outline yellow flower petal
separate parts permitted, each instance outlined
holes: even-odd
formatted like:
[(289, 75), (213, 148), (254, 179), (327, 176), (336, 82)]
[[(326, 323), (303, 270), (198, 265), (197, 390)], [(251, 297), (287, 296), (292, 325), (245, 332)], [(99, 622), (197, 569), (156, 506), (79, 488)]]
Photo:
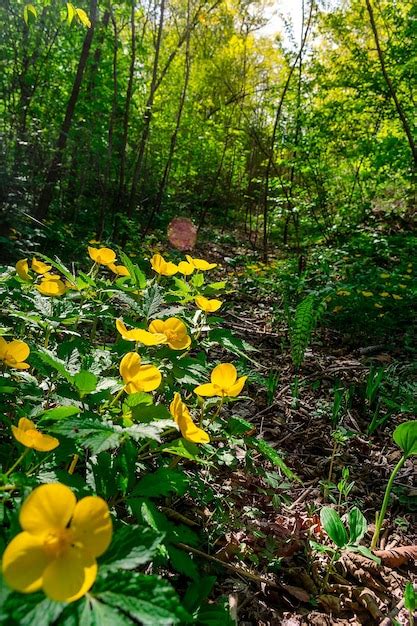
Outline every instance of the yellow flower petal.
[(159, 254), (154, 254), (151, 260), (151, 265), (154, 271), (161, 275), (170, 276), (175, 275), (178, 271), (178, 266), (171, 262), (166, 262), (164, 258)]
[(59, 296), (63, 295), (66, 291), (66, 287), (64, 282), (58, 278), (58, 280), (52, 279), (43, 280), (40, 284), (35, 287), (42, 295), (51, 297), (55, 296)]
[(56, 448), (59, 444), (59, 440), (53, 437), (44, 434), (38, 431), (34, 423), (24, 418), (20, 418), (18, 427), (12, 426), (11, 428), (13, 435), (18, 442), (27, 447), (39, 451), (50, 451)]
[(167, 342), (167, 338), (164, 334), (154, 333), (149, 332), (143, 329), (136, 329), (128, 330), (125, 325), (121, 320), (116, 320), (116, 326), (123, 339), (131, 341), (139, 342), (147, 346), (157, 345), (162, 344)]
[(214, 263), (210, 263), (205, 260), (196, 258), (192, 258), (190, 255), (186, 255), (186, 257), (187, 261), (197, 269), (201, 271), (206, 271), (214, 268), (218, 265)]
[(42, 586), (42, 579), (44, 571), (51, 561), (51, 557), (47, 554), (43, 548), (43, 539), (27, 532), (22, 532), (13, 539), (6, 548), (2, 558), (2, 572), (7, 585), (11, 588), (20, 592), (29, 593), (39, 590)]
[(239, 396), (242, 390), (247, 379), (247, 376), (242, 376), (244, 377), (239, 378), (234, 385), (230, 386), (226, 391), (227, 391), (227, 396), (231, 397), (235, 397)]
[(76, 499), (71, 489), (59, 483), (52, 483), (37, 487), (24, 502), (20, 511), (19, 520), (22, 528), (34, 535), (44, 535), (52, 529), (62, 529), (66, 528), (72, 516), (76, 503)]
[(30, 349), (27, 343), (23, 341), (19, 340), (13, 340), (8, 344), (7, 349), (7, 354), (17, 362), (22, 362), (28, 357), (30, 353)]
[(177, 318), (173, 317), (164, 321), (160, 320), (155, 320), (150, 323), (149, 328), (149, 332), (165, 335), (169, 348), (176, 350), (181, 350), (187, 348), (191, 345), (191, 339), (187, 333), (187, 328), (183, 321)]
[(130, 380), (126, 386), (127, 393), (135, 393), (141, 391), (148, 392), (157, 389), (160, 385), (162, 380), (162, 376), (158, 368), (150, 364), (142, 365), (137, 375)]
[(36, 259), (34, 256), (31, 263), (31, 267), (36, 273), (40, 274), (44, 274), (53, 268), (52, 267), (52, 266), (45, 263)]
[(185, 261), (181, 261), (178, 265), (178, 269), (181, 274), (185, 276), (191, 275), (194, 271), (194, 265), (190, 263)]
[(29, 268), (27, 259), (22, 259), (17, 262), (15, 268), (16, 266), (16, 271), (20, 278), (25, 281), (30, 283), (32, 279), (29, 273)]
[(117, 275), (122, 276), (130, 276), (130, 274), (127, 268), (123, 265), (116, 265), (113, 263), (111, 263), (107, 265), (110, 270)]
[(125, 383), (127, 383), (139, 373), (141, 365), (141, 359), (138, 354), (133, 352), (128, 352), (122, 359), (120, 363), (119, 370), (122, 377)]
[(212, 397), (221, 395), (221, 391), (219, 387), (216, 386), (211, 383), (207, 383), (199, 386), (194, 389), (194, 391), (197, 395), (205, 397)]
[(194, 443), (208, 443), (210, 439), (209, 435), (202, 429), (196, 426), (193, 421), (188, 408), (182, 400), (179, 393), (175, 393), (174, 398), (170, 405), (170, 411), (180, 429), (183, 438)]
[(87, 496), (82, 499), (76, 504), (71, 523), (71, 529), (74, 534), (74, 541), (79, 542), (96, 558), (106, 551), (110, 544), (112, 536), (112, 523), (108, 506), (106, 502), (101, 498), (97, 496)]
[(220, 364), (214, 368), (211, 374), (211, 382), (216, 385), (223, 389), (226, 389), (232, 386), (236, 382), (237, 378), (237, 371), (234, 365), (230, 363), (224, 363)]
[(208, 299), (203, 296), (198, 296), (195, 298), (195, 302), (198, 308), (199, 308), (205, 312), (214, 312), (218, 310), (222, 305), (222, 301), (215, 299)]
[(116, 253), (112, 250), (106, 247), (98, 248), (88, 247), (88, 252), (90, 257), (95, 263), (105, 265), (109, 265), (115, 262), (116, 257)]
[(44, 571), (43, 580), (43, 590), (49, 599), (59, 602), (72, 602), (78, 599), (87, 593), (94, 583), (97, 575), (97, 565), (95, 559), (86, 551), (76, 546), (72, 546), (59, 557), (53, 560)]

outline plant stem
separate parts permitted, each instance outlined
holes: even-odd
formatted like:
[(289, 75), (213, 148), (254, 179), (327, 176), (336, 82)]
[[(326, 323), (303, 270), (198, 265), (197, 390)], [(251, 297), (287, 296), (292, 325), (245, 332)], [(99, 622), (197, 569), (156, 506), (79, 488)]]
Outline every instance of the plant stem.
[(109, 406), (110, 407), (112, 407), (117, 401), (120, 397), (124, 391), (124, 386), (123, 388), (119, 390), (111, 402)]
[[(334, 463), (337, 450), (338, 446), (338, 443), (336, 439), (334, 442), (330, 463), (328, 477), (328, 483), (330, 483), (332, 478)], [(328, 484), (325, 488), (324, 493), (324, 497), (326, 501), (329, 493), (329, 489)]]
[(4, 475), (6, 477), (10, 475), (13, 471), (22, 461), (29, 452), (31, 450), (28, 448), (27, 447), (24, 451), (16, 461), (11, 467)]
[(320, 591), (320, 592), (325, 591), (328, 581), (333, 565), (333, 564), (338, 557), (339, 555), (337, 551), (335, 551), (332, 556), (326, 571), (326, 573), (321, 586)]
[(398, 472), (401, 469), (405, 462), (407, 457), (403, 455), (393, 470), (389, 479), (385, 492), (384, 497), (380, 511), (377, 513), (376, 520), (375, 529), (371, 544), (371, 550), (375, 549), (378, 543), (380, 533), (382, 525), (384, 521), (389, 501), (390, 494), (392, 489), (393, 483)]

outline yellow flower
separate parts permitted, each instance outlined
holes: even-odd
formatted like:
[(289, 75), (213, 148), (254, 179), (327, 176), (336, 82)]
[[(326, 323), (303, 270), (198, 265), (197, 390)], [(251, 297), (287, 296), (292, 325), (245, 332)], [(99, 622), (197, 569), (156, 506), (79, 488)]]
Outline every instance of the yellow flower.
[(98, 248), (88, 247), (88, 252), (90, 257), (95, 263), (103, 265), (109, 265), (115, 262), (116, 257), (116, 253), (112, 250), (106, 247)]
[(25, 281), (31, 283), (32, 279), (29, 273), (29, 268), (27, 258), (20, 260), (16, 263), (16, 271), (20, 278)]
[(407, 285), (403, 284), (399, 284), (398, 286), (403, 289), (406, 289), (407, 287)]
[(49, 272), (45, 273), (42, 280), (46, 280), (45, 279), (53, 281), (57, 281), (61, 280), (61, 276), (60, 275)]
[(390, 274), (388, 273), (382, 273), (381, 272), (380, 277), (386, 279), (384, 278), (389, 278), (390, 276)]
[(31, 263), (31, 269), (35, 271), (38, 274), (44, 274), (48, 272), (52, 269), (52, 265), (48, 265), (41, 261), (38, 261), (34, 256)]
[(382, 309), (383, 307), (384, 306), (378, 303), (375, 303), (374, 306), (375, 308)]
[(152, 333), (143, 329), (136, 329), (128, 330), (122, 320), (118, 319), (116, 321), (116, 327), (122, 338), (128, 341), (132, 341), (139, 342), (147, 346), (157, 345), (168, 342), (166, 336), (163, 334)]
[(63, 295), (66, 291), (66, 287), (63, 281), (59, 279), (54, 278), (50, 279), (42, 280), (40, 284), (36, 285), (36, 289), (43, 295), (52, 297), (55, 296), (59, 296)]
[(56, 448), (59, 444), (58, 439), (48, 435), (43, 434), (37, 429), (35, 424), (30, 420), (26, 418), (21, 418), (18, 423), (18, 427), (11, 425), (12, 433), (16, 440), (23, 445), (28, 448), (43, 452), (47, 452)]
[(397, 300), (401, 300), (403, 299), (402, 296), (401, 296), (397, 294), (393, 294), (393, 299)]
[(31, 366), (24, 362), (30, 353), (29, 346), (23, 341), (17, 340), (13, 340), (9, 343), (2, 337), (0, 337), (0, 359), (8, 366), (17, 369), (27, 369)]
[(105, 552), (110, 544), (112, 535), (112, 524), (107, 503), (98, 496), (86, 496), (77, 503), (76, 498), (71, 489), (61, 483), (53, 483), (39, 486), (30, 494), (21, 507), (19, 521), (23, 530), (9, 543), (3, 555), (2, 572), (7, 585), (13, 589), (23, 593), (31, 593), (42, 589), (49, 599), (59, 602), (72, 602), (84, 596), (92, 586), (97, 576), (97, 565), (96, 558)]
[(338, 292), (337, 290), (337, 295), (342, 296), (349, 296), (352, 294), (349, 291), (345, 290), (339, 290)]
[(214, 263), (210, 263), (205, 260), (201, 259), (193, 258), (189, 255), (186, 255), (186, 258), (189, 264), (193, 265), (196, 269), (202, 271), (206, 271), (214, 268), (218, 265)]
[(153, 270), (157, 273), (161, 275), (168, 276), (172, 276), (178, 272), (178, 266), (171, 262), (165, 261), (161, 254), (154, 254), (150, 262)]
[(176, 350), (182, 350), (188, 348), (191, 343), (191, 339), (187, 333), (187, 327), (179, 318), (171, 317), (164, 321), (160, 320), (155, 320), (150, 323), (149, 330), (151, 333), (162, 334), (166, 336), (166, 342), (171, 349)]
[(207, 313), (216, 312), (222, 305), (222, 301), (215, 299), (208, 299), (203, 296), (195, 296), (195, 302), (198, 308), (202, 310)]
[(247, 375), (238, 379), (236, 369), (233, 364), (226, 363), (218, 365), (214, 368), (211, 374), (211, 383), (201, 385), (194, 389), (194, 392), (198, 395), (208, 397), (218, 396), (223, 397), (235, 397), (239, 396), (247, 379)]
[(114, 273), (119, 276), (126, 276), (130, 277), (130, 274), (127, 268), (123, 265), (115, 265), (114, 263), (110, 263), (109, 265), (108, 263), (108, 268)]
[(390, 296), (389, 292), (383, 291), (385, 292), (381, 292), (379, 295), (382, 297), (388, 297)]
[(170, 412), (180, 429), (183, 438), (194, 443), (208, 443), (210, 439), (209, 435), (202, 429), (196, 426), (193, 421), (187, 406), (181, 399), (180, 393), (175, 393), (174, 398), (170, 405)]
[(365, 297), (372, 297), (374, 295), (373, 292), (367, 291), (361, 291), (362, 295)]
[(119, 370), (125, 384), (125, 389), (128, 394), (142, 391), (147, 392), (157, 389), (161, 383), (162, 377), (160, 371), (154, 366), (150, 364), (142, 365), (140, 356), (137, 353), (129, 352), (122, 359)]
[(344, 307), (339, 305), (339, 306), (334, 307), (332, 311), (334, 313), (338, 313), (343, 310)]
[(185, 276), (191, 275), (194, 271), (195, 267), (190, 263), (185, 261), (181, 261), (178, 265), (178, 269), (181, 274)]

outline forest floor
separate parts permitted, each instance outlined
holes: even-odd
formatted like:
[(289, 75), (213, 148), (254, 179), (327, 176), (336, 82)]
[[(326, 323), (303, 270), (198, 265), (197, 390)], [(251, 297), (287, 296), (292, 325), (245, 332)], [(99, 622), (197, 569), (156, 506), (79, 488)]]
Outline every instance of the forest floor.
[[(417, 530), (414, 519), (417, 508), (417, 489), (413, 459), (407, 462), (396, 481), (393, 498), (380, 543), (381, 566), (355, 552), (345, 552), (324, 584), (329, 555), (317, 547), (331, 545), (320, 525), (319, 509), (328, 504), (335, 505), (341, 515), (354, 505), (359, 506), (370, 526), (362, 543), (369, 545), (376, 513), (379, 509), (390, 472), (401, 456), (392, 439), (392, 431), (399, 422), (394, 415), (370, 436), (366, 435), (367, 419), (360, 404), (351, 406), (343, 416), (343, 431), (347, 435), (337, 442), (329, 416), (333, 400), (332, 391), (338, 385), (362, 387), (371, 367), (385, 364), (406, 366), (411, 357), (401, 349), (401, 342), (388, 345), (370, 341), (359, 347), (349, 340), (349, 328), (345, 333), (321, 327), (314, 337), (300, 372), (298, 399), (293, 394), (294, 370), (288, 350), (283, 349), (288, 332), (285, 323), (277, 322), (275, 313), (277, 296), (260, 291), (238, 288), (244, 267), (234, 264), (229, 273), (236, 290), (229, 298), (225, 319), (227, 328), (256, 348), (251, 366), (259, 375), (277, 381), (272, 394), (252, 384), (249, 391), (252, 401), (242, 401), (233, 407), (233, 413), (252, 423), (255, 435), (261, 435), (276, 449), (299, 480), (290, 480), (276, 472), (266, 471), (266, 477), (242, 468), (231, 470), (226, 467), (219, 483), (219, 496), (223, 497), (232, 521), (223, 537), (218, 536), (211, 555), (223, 563), (225, 568), (214, 565), (219, 576), (217, 586), (218, 595), (228, 595), (231, 608), (239, 626), (264, 625), (300, 626), (334, 624), (358, 625), (367, 624), (408, 624), (408, 613), (404, 610), (403, 594), (406, 581), (417, 582)], [(226, 267), (229, 257), (236, 256), (236, 248), (211, 243), (196, 252)], [(348, 468), (347, 484), (351, 485), (351, 491), (341, 496), (336, 485), (341, 479), (344, 468)], [(325, 498), (326, 478), (331, 480)], [(207, 511), (206, 525), (210, 526), (210, 515)], [(332, 451), (336, 452), (330, 469)]]

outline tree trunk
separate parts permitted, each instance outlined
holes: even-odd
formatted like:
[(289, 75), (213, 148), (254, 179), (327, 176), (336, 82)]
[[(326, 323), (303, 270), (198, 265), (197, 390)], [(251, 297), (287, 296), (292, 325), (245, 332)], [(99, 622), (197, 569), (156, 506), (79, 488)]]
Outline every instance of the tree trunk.
[(68, 135), (70, 130), (87, 62), (93, 38), (96, 20), (97, 6), (98, 0), (91, 0), (90, 7), (90, 12), (91, 28), (88, 29), (84, 39), (80, 57), (69, 100), (67, 104), (65, 116), (60, 131), (56, 146), (55, 153), (49, 166), (44, 185), (39, 198), (37, 209), (37, 219), (43, 219), (47, 217), (50, 205), (53, 197), (54, 187), (60, 176), (63, 155), (66, 147)]

